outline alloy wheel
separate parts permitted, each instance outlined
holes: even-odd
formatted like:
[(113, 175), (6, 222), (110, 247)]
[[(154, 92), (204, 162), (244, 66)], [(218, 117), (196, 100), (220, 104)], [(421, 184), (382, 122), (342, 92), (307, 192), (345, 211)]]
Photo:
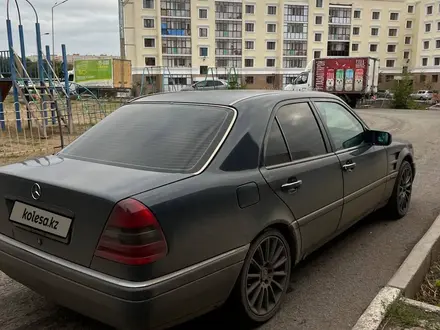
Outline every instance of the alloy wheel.
[(246, 274), (246, 296), (249, 307), (254, 314), (258, 316), (264, 316), (273, 311), (277, 306), (285, 291), (289, 280), (288, 275), (290, 272), (290, 263), (288, 250), (288, 246), (277, 236), (268, 236), (262, 241), (254, 252)]
[(410, 166), (406, 166), (403, 170), (401, 175), (399, 184), (398, 189), (398, 193), (397, 200), (399, 211), (401, 214), (405, 214), (407, 211), (409, 207), (412, 190), (412, 170)]

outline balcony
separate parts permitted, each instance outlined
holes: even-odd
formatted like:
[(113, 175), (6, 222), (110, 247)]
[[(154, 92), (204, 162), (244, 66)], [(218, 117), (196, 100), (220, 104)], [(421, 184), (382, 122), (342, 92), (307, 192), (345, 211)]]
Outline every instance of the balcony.
[(328, 39), (328, 41), (350, 41), (350, 35), (336, 34), (329, 34)]
[(189, 20), (184, 20), (162, 19), (161, 28), (161, 35), (164, 37), (168, 36), (171, 37), (190, 37), (191, 35), (191, 25)]

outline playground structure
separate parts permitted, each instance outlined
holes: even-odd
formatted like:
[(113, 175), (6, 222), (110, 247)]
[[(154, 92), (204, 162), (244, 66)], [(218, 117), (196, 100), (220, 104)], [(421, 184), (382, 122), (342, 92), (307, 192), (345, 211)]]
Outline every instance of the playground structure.
[(140, 95), (147, 95), (162, 92), (176, 92), (186, 86), (191, 85), (197, 80), (198, 81), (220, 79), (228, 81), (229, 89), (236, 89), (241, 87), (241, 80), (239, 76), (239, 69), (234, 67), (230, 68), (223, 68), (209, 67), (204, 74), (197, 75), (178, 73), (168, 67), (158, 66), (153, 67), (144, 67), (141, 78)]
[[(38, 140), (51, 138), (50, 134), (59, 136), (61, 149), (65, 147), (64, 135), (72, 134), (78, 121), (73, 119), (71, 98), (73, 93), (68, 77), (66, 45), (61, 45), (63, 62), (62, 67), (63, 77), (58, 77), (57, 73), (52, 65), (50, 48), (46, 45), (44, 53), (42, 47), (40, 25), (37, 11), (30, 0), (24, 0), (32, 9), (35, 16), (35, 36), (37, 52), (37, 72), (30, 74), (27, 65), (25, 41), (19, 4), (19, 0), (6, 0), (7, 17), (6, 21), (8, 44), (8, 50), (0, 52), (0, 151), (5, 152), (7, 147), (17, 143), (5, 143), (7, 137), (11, 142), (11, 136), (16, 136), (15, 142), (26, 141), (27, 137), (38, 135)], [(13, 26), (10, 17), (10, 6), (13, 1), (17, 10), (19, 23), (18, 28), (19, 51), (14, 47)], [(82, 102), (80, 107), (81, 114), (93, 105), (101, 111), (101, 105), (95, 97)], [(4, 101), (12, 88), (13, 103), (6, 105)]]

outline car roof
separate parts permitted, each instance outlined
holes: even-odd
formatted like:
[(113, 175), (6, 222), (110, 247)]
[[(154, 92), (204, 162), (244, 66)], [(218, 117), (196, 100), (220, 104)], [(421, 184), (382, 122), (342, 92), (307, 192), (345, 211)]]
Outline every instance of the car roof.
[(140, 97), (132, 101), (132, 103), (159, 102), (176, 102), (195, 103), (212, 104), (228, 106), (232, 106), (236, 104), (263, 98), (268, 98), (278, 102), (289, 99), (320, 98), (326, 98), (339, 99), (338, 97), (328, 93), (320, 92), (303, 92), (276, 90), (213, 90), (209, 91), (196, 91), (174, 92), (169, 92)]

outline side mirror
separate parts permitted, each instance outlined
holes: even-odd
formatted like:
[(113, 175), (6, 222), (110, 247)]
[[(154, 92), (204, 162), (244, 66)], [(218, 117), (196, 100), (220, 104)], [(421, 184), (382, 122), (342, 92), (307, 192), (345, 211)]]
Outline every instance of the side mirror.
[(387, 146), (391, 144), (392, 142), (392, 136), (390, 133), (383, 131), (371, 130), (367, 130), (369, 131), (365, 131), (365, 142), (370, 143), (376, 145)]

